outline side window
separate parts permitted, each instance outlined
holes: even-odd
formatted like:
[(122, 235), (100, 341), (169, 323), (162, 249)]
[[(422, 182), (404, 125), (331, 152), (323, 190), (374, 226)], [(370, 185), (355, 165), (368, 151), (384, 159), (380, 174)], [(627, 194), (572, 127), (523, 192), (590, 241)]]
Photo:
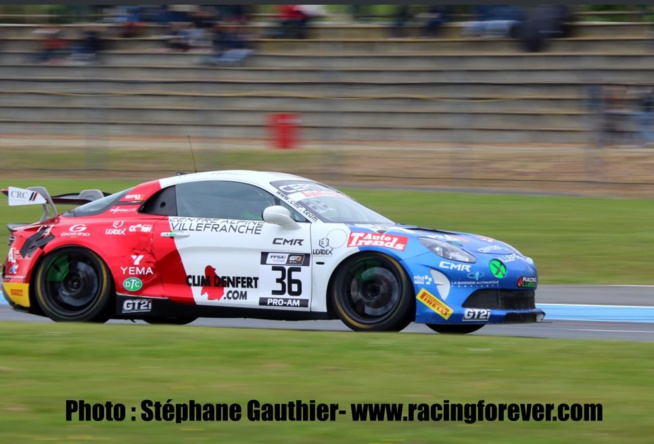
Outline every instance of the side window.
[(161, 190), (154, 195), (146, 202), (141, 207), (140, 212), (150, 214), (170, 216), (177, 216), (175, 185)]
[(176, 187), (177, 211), (178, 216), (209, 218), (236, 219), (245, 220), (262, 220), (264, 208), (275, 204), (275, 198), (267, 192), (255, 186), (236, 182), (218, 181), (203, 181), (178, 184)]

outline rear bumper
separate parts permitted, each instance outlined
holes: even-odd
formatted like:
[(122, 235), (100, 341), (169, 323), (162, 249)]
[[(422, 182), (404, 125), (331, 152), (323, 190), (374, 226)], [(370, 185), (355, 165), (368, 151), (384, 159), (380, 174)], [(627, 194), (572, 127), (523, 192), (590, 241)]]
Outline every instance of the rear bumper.
[(29, 291), (29, 284), (25, 283), (14, 283), (4, 282), (2, 286), (2, 293), (5, 298), (11, 307), (18, 306), (26, 308), (30, 308)]

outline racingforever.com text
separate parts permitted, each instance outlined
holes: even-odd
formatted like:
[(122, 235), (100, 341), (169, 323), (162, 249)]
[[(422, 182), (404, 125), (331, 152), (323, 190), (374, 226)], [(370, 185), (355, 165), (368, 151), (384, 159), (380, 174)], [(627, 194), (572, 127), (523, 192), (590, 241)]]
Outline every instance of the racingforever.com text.
[(297, 400), (284, 403), (267, 403), (252, 399), (246, 403), (200, 403), (193, 400), (179, 402), (169, 399), (164, 401), (143, 400), (137, 405), (130, 405), (108, 401), (101, 403), (90, 403), (83, 400), (67, 400), (65, 404), (66, 421), (92, 422), (103, 421), (113, 421), (172, 422), (176, 423), (195, 422), (247, 421), (252, 422), (301, 422), (349, 420), (356, 422), (459, 422), (467, 424), (482, 422), (515, 422), (519, 421), (552, 422), (556, 421), (585, 422), (603, 421), (603, 407), (601, 403), (490, 403), (480, 400), (475, 403), (458, 403), (447, 400), (437, 403), (356, 403), (344, 404)]

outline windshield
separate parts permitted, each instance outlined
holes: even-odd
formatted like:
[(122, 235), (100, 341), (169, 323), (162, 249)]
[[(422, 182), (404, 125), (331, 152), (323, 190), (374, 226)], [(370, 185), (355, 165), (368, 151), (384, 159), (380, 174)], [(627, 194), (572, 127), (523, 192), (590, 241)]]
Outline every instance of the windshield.
[(314, 215), (323, 222), (345, 223), (352, 224), (394, 224), (394, 222), (357, 202), (348, 196), (326, 185), (315, 182), (295, 180), (274, 181), (270, 184), (278, 189), (277, 195), (285, 199), (292, 206), (299, 206)]
[(110, 208), (124, 196), (130, 192), (133, 188), (127, 189), (96, 200), (80, 206), (70, 211), (63, 214), (63, 216), (73, 217), (86, 216), (90, 216), (100, 214)]

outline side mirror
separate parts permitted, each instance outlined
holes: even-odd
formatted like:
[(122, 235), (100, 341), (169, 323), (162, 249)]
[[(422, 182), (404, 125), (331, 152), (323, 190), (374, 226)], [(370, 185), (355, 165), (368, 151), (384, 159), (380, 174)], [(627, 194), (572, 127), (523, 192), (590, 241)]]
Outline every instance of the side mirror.
[(263, 218), (264, 222), (278, 225), (284, 228), (293, 230), (300, 228), (299, 224), (291, 218), (290, 212), (285, 208), (281, 206), (276, 205), (265, 208), (263, 212)]

